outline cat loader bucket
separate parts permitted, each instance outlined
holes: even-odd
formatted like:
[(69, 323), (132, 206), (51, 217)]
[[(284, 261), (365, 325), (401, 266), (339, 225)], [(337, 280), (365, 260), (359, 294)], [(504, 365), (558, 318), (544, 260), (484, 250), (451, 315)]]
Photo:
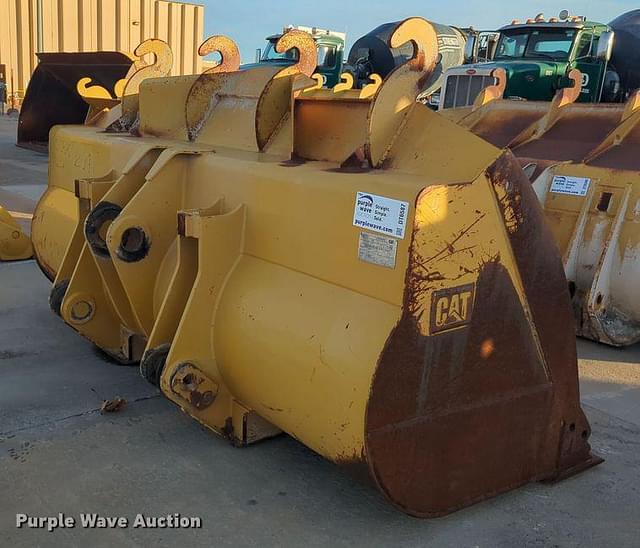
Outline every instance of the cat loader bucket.
[[(64, 148), (60, 169), (71, 169), (89, 150), (105, 160), (102, 174), (74, 172), (80, 219), (57, 270), (51, 303), (68, 325), (125, 363), (141, 359), (141, 373), (190, 416), (240, 446), (286, 432), (331, 461), (368, 478), (399, 510), (420, 517), (438, 517), (532, 481), (556, 481), (600, 462), (589, 448), (590, 427), (580, 407), (575, 346), (568, 292), (560, 258), (532, 187), (511, 153), (495, 147), (415, 101), (421, 83), (437, 63), (436, 33), (424, 19), (412, 18), (399, 24), (389, 39), (392, 48), (413, 41), (414, 57), (367, 90), (317, 90), (315, 45), (310, 35), (294, 29), (279, 39), (276, 50), (298, 49), (299, 63), (292, 68), (262, 67), (239, 71), (223, 60), (220, 71), (190, 79), (162, 78), (145, 81), (139, 90), (139, 124), (134, 134), (88, 133), (88, 128), (67, 128), (52, 134), (52, 149)], [(113, 161), (127, 157), (124, 168)]]
[(37, 53), (39, 62), (30, 80), (21, 109), (18, 124), (17, 142), (18, 146), (40, 150), (46, 149), (49, 141), (49, 131), (56, 124), (83, 124), (89, 111), (89, 105), (83, 98), (77, 88), (77, 83), (84, 78), (108, 91), (115, 101), (117, 97), (115, 87), (117, 82), (125, 78), (133, 63), (132, 57), (124, 53), (112, 51), (64, 53)]
[(23, 231), (20, 225), (6, 209), (0, 206), (0, 261), (22, 260), (31, 258), (33, 253), (32, 246), (29, 238)]
[(473, 109), (462, 112), (441, 111), (445, 116), (457, 118), (457, 122), (495, 145), (509, 147), (525, 169), (544, 208), (546, 220), (562, 255), (573, 305), (577, 334), (616, 347), (640, 342), (640, 224), (640, 182), (637, 177), (639, 165), (635, 148), (639, 142), (640, 96), (636, 93), (624, 104), (596, 104), (574, 103), (580, 90), (581, 74), (575, 70), (568, 74), (575, 87), (561, 90), (551, 103), (501, 100), (501, 92), (494, 93), (484, 105), (482, 97)]

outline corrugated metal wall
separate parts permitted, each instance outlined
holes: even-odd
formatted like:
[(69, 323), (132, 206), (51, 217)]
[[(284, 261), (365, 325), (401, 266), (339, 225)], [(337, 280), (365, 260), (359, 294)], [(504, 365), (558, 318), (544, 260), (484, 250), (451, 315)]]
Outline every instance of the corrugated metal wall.
[[(43, 52), (63, 52), (109, 50), (132, 51), (144, 39), (156, 37), (168, 42), (174, 53), (173, 74), (193, 74), (201, 72), (202, 60), (197, 54), (197, 48), (203, 40), (204, 24), (204, 6), (161, 0), (43, 0)], [(11, 76), (14, 89), (24, 91), (37, 61), (37, 0), (0, 0), (0, 64), (5, 64), (8, 92), (12, 91)]]

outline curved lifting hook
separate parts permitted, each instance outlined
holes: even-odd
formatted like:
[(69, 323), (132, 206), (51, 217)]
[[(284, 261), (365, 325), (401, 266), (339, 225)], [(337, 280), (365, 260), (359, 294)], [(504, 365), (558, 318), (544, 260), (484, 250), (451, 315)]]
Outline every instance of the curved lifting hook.
[(139, 44), (134, 51), (135, 55), (140, 58), (148, 54), (154, 54), (156, 62), (143, 68), (152, 67), (156, 73), (168, 74), (170, 72), (173, 66), (173, 55), (170, 46), (163, 40), (153, 38), (155, 39), (148, 39)]
[(560, 89), (557, 96), (557, 107), (562, 107), (568, 104), (574, 103), (580, 95), (582, 86), (582, 73), (576, 68), (570, 70), (566, 76), (574, 82), (573, 87)]
[(91, 99), (97, 99), (112, 100), (114, 99), (105, 87), (98, 85), (89, 85), (93, 80), (89, 77), (83, 77), (76, 83), (76, 91), (81, 97)]
[(298, 51), (298, 59), (295, 64), (281, 70), (272, 77), (263, 90), (258, 101), (255, 120), (256, 141), (259, 150), (263, 152), (286, 121), (292, 123), (292, 118), (288, 116), (291, 106), (290, 102), (292, 90), (295, 94), (294, 80), (296, 76), (301, 74), (310, 79), (316, 69), (317, 61), (316, 44), (311, 35), (303, 31), (293, 29), (281, 36), (277, 42), (275, 48), (276, 52), (281, 53), (294, 49)]
[(322, 74), (314, 73), (311, 77), (316, 83), (314, 86), (303, 90), (303, 93), (315, 90), (320, 89), (324, 86), (325, 78)]
[(372, 73), (369, 77), (370, 83), (364, 85), (360, 93), (360, 98), (367, 98), (373, 96), (377, 91), (381, 85), (383, 80), (381, 76), (376, 73)]
[(96, 121), (100, 114), (117, 106), (120, 101), (118, 94), (118, 83), (115, 84), (113, 93), (104, 87), (98, 84), (91, 85), (92, 79), (88, 77), (83, 77), (76, 83), (76, 91), (81, 98), (89, 105), (89, 109), (85, 118), (85, 123), (91, 125)]
[(169, 74), (173, 65), (173, 55), (170, 46), (162, 40), (158, 39), (148, 39), (139, 44), (133, 53), (139, 58), (149, 54), (153, 54), (155, 58), (153, 63), (144, 66), (138, 69), (129, 79), (124, 87), (123, 96), (137, 94), (141, 83), (148, 78), (165, 76)]
[(222, 35), (213, 35), (205, 40), (199, 47), (198, 51), (198, 55), (203, 57), (215, 52), (219, 53), (221, 57), (220, 63), (215, 66), (203, 71), (203, 74), (211, 74), (225, 72), (234, 72), (240, 69), (240, 53), (237, 44), (229, 37)]
[(224, 83), (220, 76), (215, 76), (223, 73), (238, 72), (240, 65), (240, 54), (236, 43), (229, 37), (222, 35), (215, 35), (210, 37), (201, 44), (198, 50), (199, 56), (204, 56), (217, 51), (221, 56), (221, 62), (216, 66), (206, 70), (198, 77), (189, 90), (185, 104), (185, 116), (188, 138), (192, 141), (196, 139), (213, 106), (217, 101), (216, 94)]
[(368, 115), (368, 131), (365, 152), (372, 167), (380, 167), (387, 156), (411, 109), (416, 105), (417, 97), (426, 81), (436, 68), (439, 56), (437, 34), (432, 25), (425, 19), (418, 17), (412, 17), (401, 22), (395, 29), (389, 39), (389, 46), (395, 49), (411, 41), (414, 50), (411, 59), (394, 69), (382, 83), (375, 94)]
[(333, 89), (333, 93), (339, 93), (343, 91), (352, 90), (354, 83), (354, 76), (350, 73), (342, 73), (340, 76), (340, 83), (336, 84)]
[(474, 102), (472, 110), (476, 110), (492, 101), (503, 98), (503, 95), (506, 88), (507, 80), (506, 70), (500, 68), (496, 68), (491, 72), (491, 76), (496, 79), (496, 84), (486, 87), (479, 93)]
[[(138, 59), (133, 66), (140, 66), (131, 76), (123, 86), (121, 82), (117, 82), (116, 92), (119, 97), (121, 93), (121, 117), (106, 128), (107, 132), (119, 132), (130, 131), (137, 122), (139, 111), (139, 92), (141, 83), (148, 78), (156, 78), (165, 76), (169, 74), (173, 65), (173, 55), (171, 49), (167, 43), (159, 39), (147, 39), (137, 46), (134, 52)], [(143, 65), (142, 56), (153, 53), (154, 59), (153, 63)]]
[(406, 64), (417, 70), (429, 73), (433, 71), (438, 61), (439, 52), (437, 34), (432, 25), (427, 21), (420, 17), (412, 17), (401, 22), (389, 38), (389, 46), (393, 48), (398, 48), (407, 43), (412, 41), (414, 48), (414, 53), (412, 58)]
[(277, 53), (283, 53), (295, 48), (298, 52), (298, 62), (295, 64), (284, 69), (277, 74), (277, 78), (301, 73), (309, 77), (312, 76), (317, 66), (317, 54), (315, 41), (309, 33), (296, 29), (288, 31), (280, 37), (276, 44), (275, 49)]

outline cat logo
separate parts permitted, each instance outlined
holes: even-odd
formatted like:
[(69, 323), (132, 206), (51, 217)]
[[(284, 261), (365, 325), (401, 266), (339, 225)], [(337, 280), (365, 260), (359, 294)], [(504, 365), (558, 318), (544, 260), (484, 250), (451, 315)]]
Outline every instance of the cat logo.
[(444, 331), (460, 327), (469, 323), (472, 313), (474, 301), (475, 289), (474, 283), (440, 290), (433, 292), (432, 299), (430, 321), (430, 333), (435, 334)]

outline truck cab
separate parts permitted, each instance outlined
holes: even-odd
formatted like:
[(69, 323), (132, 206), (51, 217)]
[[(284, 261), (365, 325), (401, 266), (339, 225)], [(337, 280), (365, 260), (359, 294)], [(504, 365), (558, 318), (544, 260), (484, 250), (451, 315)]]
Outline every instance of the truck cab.
[(608, 63), (611, 53), (613, 34), (608, 25), (575, 17), (562, 20), (553, 17), (547, 21), (539, 16), (524, 23), (515, 21), (499, 30), (500, 35), (492, 62), (457, 67), (449, 70), (444, 83), (440, 109), (472, 105), (480, 90), (495, 82), (490, 73), (497, 68), (503, 68), (508, 76), (504, 98), (540, 101), (550, 101), (558, 89), (571, 85), (566, 76), (569, 70), (576, 68), (582, 73), (581, 91), (578, 101), (585, 102), (616, 101), (615, 90), (608, 78)]
[(338, 32), (322, 29), (316, 27), (290, 26), (284, 28), (282, 33), (266, 37), (267, 42), (264, 51), (258, 50), (255, 63), (245, 65), (241, 68), (251, 68), (264, 63), (284, 67), (296, 63), (298, 59), (298, 52), (294, 49), (279, 54), (275, 48), (277, 42), (284, 33), (292, 29), (301, 30), (310, 33), (316, 42), (317, 54), (317, 64), (316, 73), (322, 75), (324, 80), (323, 85), (327, 87), (332, 87), (339, 83), (344, 59), (344, 50), (346, 37), (345, 33)]

